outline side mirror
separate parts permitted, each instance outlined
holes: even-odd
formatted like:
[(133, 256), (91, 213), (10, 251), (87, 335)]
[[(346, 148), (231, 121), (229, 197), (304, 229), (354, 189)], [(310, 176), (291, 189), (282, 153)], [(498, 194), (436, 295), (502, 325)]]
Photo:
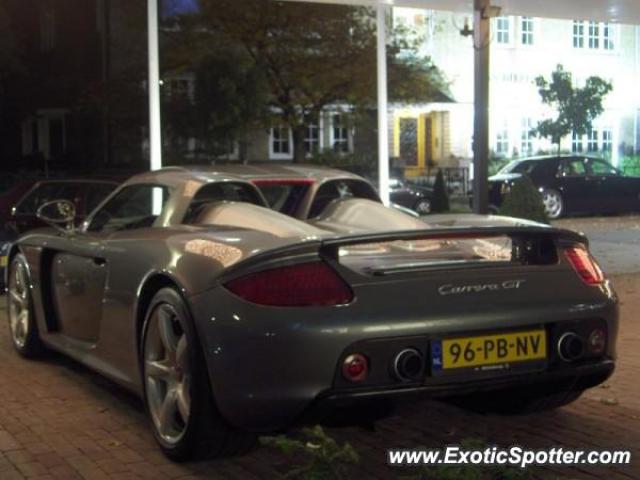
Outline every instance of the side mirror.
[(74, 229), (74, 223), (76, 216), (76, 208), (73, 202), (66, 200), (54, 200), (41, 205), (38, 209), (36, 214), (37, 218), (57, 229), (65, 233), (71, 233)]

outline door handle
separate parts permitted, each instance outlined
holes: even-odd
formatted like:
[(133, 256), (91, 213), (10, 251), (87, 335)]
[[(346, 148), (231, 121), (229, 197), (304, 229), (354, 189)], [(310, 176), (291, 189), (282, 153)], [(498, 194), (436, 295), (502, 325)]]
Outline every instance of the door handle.
[(96, 266), (103, 267), (106, 265), (106, 260), (102, 258), (94, 258), (93, 261)]

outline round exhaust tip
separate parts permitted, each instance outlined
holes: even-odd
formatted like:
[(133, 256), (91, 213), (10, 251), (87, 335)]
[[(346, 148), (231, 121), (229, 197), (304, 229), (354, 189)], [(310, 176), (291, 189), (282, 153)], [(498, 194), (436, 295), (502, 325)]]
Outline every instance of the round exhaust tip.
[(395, 358), (393, 364), (393, 372), (398, 379), (402, 381), (414, 381), (420, 379), (423, 374), (424, 368), (424, 358), (421, 352), (414, 348), (407, 348), (398, 353)]
[(567, 362), (573, 362), (578, 360), (583, 357), (585, 350), (585, 342), (581, 337), (574, 333), (568, 332), (561, 337), (558, 343), (558, 353), (561, 359)]

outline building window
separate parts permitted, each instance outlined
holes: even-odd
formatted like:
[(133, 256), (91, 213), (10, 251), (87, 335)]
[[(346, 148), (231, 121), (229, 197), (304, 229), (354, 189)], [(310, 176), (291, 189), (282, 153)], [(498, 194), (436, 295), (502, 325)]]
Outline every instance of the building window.
[(533, 122), (531, 118), (523, 118), (521, 126), (522, 127), (521, 134), (521, 153), (527, 155), (532, 153), (533, 149)]
[(43, 6), (40, 15), (40, 47), (43, 52), (49, 52), (55, 48), (56, 40), (56, 31), (55, 12), (52, 5)]
[(521, 41), (523, 45), (533, 45), (534, 41), (534, 23), (533, 18), (529, 17), (521, 17)]
[(340, 153), (349, 153), (351, 150), (349, 131), (344, 115), (336, 114), (332, 116), (332, 147), (335, 152)]
[(497, 41), (498, 44), (508, 44), (511, 42), (510, 33), (510, 21), (508, 17), (498, 17), (496, 21), (496, 25)]
[(271, 147), (271, 157), (279, 159), (292, 158), (292, 133), (290, 128), (286, 126), (276, 126), (271, 128), (271, 139), (270, 143)]
[(584, 22), (578, 21), (574, 21), (573, 26), (573, 48), (584, 48)]
[(598, 49), (600, 44), (600, 28), (598, 22), (589, 22), (589, 33), (588, 44), (590, 49)]
[(599, 138), (598, 131), (594, 129), (593, 129), (589, 131), (587, 141), (587, 148), (588, 152), (597, 152), (598, 150), (598, 142)]
[(500, 156), (505, 156), (509, 154), (509, 136), (508, 131), (505, 126), (496, 134), (496, 153)]
[(611, 152), (612, 150), (612, 131), (609, 129), (604, 129), (602, 132), (602, 151), (605, 152)]
[(612, 25), (604, 23), (602, 28), (603, 32), (603, 48), (606, 50), (614, 50), (615, 46), (614, 39), (614, 29)]
[(314, 120), (308, 119), (306, 128), (305, 133), (305, 137), (304, 141), (306, 154), (311, 155), (315, 154), (319, 152), (321, 147), (320, 136), (320, 127), (318, 121)]
[(579, 153), (583, 152), (583, 140), (582, 135), (580, 135), (575, 132), (573, 133), (572, 142), (572, 152), (575, 153)]

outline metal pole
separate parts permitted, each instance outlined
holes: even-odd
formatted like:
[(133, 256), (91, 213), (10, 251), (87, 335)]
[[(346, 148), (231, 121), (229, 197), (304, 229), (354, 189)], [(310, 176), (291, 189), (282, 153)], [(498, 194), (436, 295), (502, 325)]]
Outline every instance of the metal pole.
[(473, 202), (475, 214), (488, 214), (488, 170), (489, 148), (489, 79), (491, 34), (490, 27), (490, 19), (485, 13), (490, 5), (490, 0), (474, 0), (474, 23), (475, 77), (474, 81), (475, 97), (474, 132), (474, 169)]
[(160, 99), (159, 47), (158, 32), (158, 0), (148, 0), (148, 66), (149, 70), (148, 79), (149, 105), (149, 134), (150, 156), (150, 170), (156, 170), (162, 168), (161, 116)]
[(387, 5), (381, 0), (377, 6), (377, 59), (378, 101), (378, 117), (379, 167), (378, 171), (380, 196), (383, 202), (388, 205), (390, 201), (389, 178), (389, 147), (388, 114), (388, 87), (387, 64), (387, 49), (386, 45), (387, 37), (387, 13), (389, 9)]

